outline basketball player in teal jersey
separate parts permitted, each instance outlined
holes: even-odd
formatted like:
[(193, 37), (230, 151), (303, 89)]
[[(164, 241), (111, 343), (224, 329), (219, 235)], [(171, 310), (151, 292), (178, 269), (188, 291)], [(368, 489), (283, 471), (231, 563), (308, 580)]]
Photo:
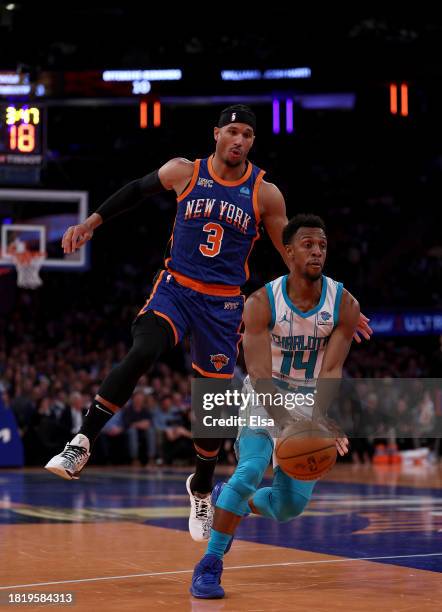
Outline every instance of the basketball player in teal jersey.
[[(284, 198), (276, 186), (263, 180), (264, 172), (246, 159), (255, 139), (256, 117), (249, 107), (237, 105), (222, 110), (214, 135), (216, 144), (215, 153), (206, 159), (192, 161), (176, 157), (157, 170), (140, 179), (128, 184), (102, 204), (84, 223), (68, 228), (61, 242), (65, 253), (72, 253), (92, 238), (94, 230), (105, 221), (125, 211), (149, 196), (170, 190), (177, 194), (177, 212), (170, 243), (170, 252), (156, 281), (151, 296), (139, 313), (132, 327), (133, 346), (120, 364), (115, 367), (102, 383), (79, 432), (63, 451), (48, 462), (47, 469), (66, 479), (77, 478), (89, 458), (91, 447), (105, 423), (128, 401), (138, 380), (162, 354), (174, 346), (187, 334), (191, 336), (192, 360), (195, 377), (232, 378), (237, 357), (244, 300), (239, 288), (249, 277), (248, 258), (258, 236), (258, 226), (262, 222), (276, 248), (288, 264), (287, 256), (281, 240), (282, 229), (287, 222)], [(191, 502), (189, 528), (193, 539), (200, 541), (208, 538), (213, 511), (210, 499), (213, 475), (221, 443), (220, 439), (195, 439), (196, 469), (186, 483)], [(360, 333), (368, 340), (371, 332), (365, 317), (361, 317)]]
[[(319, 383), (327, 377), (331, 382), (342, 378), (342, 371), (360, 315), (359, 304), (339, 283), (322, 274), (327, 248), (327, 240), (323, 220), (313, 215), (296, 215), (282, 232), (291, 274), (276, 279), (250, 296), (244, 310), (244, 331), (243, 344), (248, 376), (243, 387), (250, 393), (264, 383), (276, 389), (294, 389), (308, 385), (314, 390), (314, 381), (318, 381), (316, 410), (325, 416), (330, 388), (325, 393)], [(227, 483), (218, 483), (213, 490), (212, 499), (216, 506), (213, 526), (206, 554), (195, 568), (190, 591), (197, 598), (221, 598), (225, 594), (220, 582), (223, 567), (222, 558), (231, 545), (234, 533), (242, 517), (251, 511), (257, 514), (284, 522), (301, 514), (310, 499), (316, 481), (301, 481), (287, 476), (273, 459), (274, 473), (272, 487), (258, 488), (273, 455), (274, 441), (266, 428), (250, 426), (250, 420), (240, 434), (237, 443), (239, 462), (234, 474)], [(337, 450), (342, 455), (348, 452), (348, 441), (344, 436), (336, 439)], [(312, 419), (312, 409), (305, 406), (298, 410), (298, 418)], [(288, 428), (294, 422), (289, 412), (281, 416)], [(260, 412), (267, 413), (262, 406)]]

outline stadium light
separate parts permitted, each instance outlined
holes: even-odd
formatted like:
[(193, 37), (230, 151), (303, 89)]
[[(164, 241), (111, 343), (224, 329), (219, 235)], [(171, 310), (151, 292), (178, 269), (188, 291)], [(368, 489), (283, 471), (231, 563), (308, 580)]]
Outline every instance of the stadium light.
[(286, 132), (289, 133), (293, 133), (294, 129), (293, 118), (293, 100), (291, 99), (287, 99), (286, 102)]
[(401, 83), (401, 115), (404, 116), (408, 116), (408, 85), (403, 83), (402, 85)]
[(275, 134), (279, 134), (280, 132), (280, 105), (279, 100), (275, 99), (274, 99), (272, 104), (273, 112), (273, 133)]
[(182, 71), (179, 69), (149, 69), (147, 70), (107, 70), (103, 72), (102, 77), (103, 81), (108, 82), (155, 81), (159, 81), (182, 80)]
[(256, 69), (234, 70), (221, 70), (221, 80), (226, 81), (265, 80), (280, 80), (310, 78), (312, 73), (311, 68), (307, 67), (296, 67), (298, 68), (268, 69), (264, 71)]

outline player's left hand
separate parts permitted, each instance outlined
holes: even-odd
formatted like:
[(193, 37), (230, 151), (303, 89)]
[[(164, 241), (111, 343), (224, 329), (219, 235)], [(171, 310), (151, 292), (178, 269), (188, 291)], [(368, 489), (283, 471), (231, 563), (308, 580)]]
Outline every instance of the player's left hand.
[(371, 336), (373, 332), (372, 328), (368, 325), (369, 319), (365, 316), (361, 312), (358, 325), (354, 334), (353, 339), (358, 343), (362, 342), (361, 335), (365, 340), (369, 341)]
[(349, 449), (349, 443), (348, 439), (346, 437), (342, 438), (336, 438), (336, 446), (338, 453), (342, 456), (343, 456), (348, 453)]

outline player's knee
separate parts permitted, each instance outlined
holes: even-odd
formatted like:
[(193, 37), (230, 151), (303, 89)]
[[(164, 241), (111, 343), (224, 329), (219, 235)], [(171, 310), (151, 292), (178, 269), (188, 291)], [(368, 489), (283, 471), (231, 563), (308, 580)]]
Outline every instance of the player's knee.
[(138, 342), (133, 345), (126, 357), (126, 359), (131, 365), (134, 369), (143, 371), (148, 369), (152, 364), (155, 360), (157, 356), (157, 352), (156, 347), (147, 342), (143, 344)]
[(242, 498), (247, 499), (253, 495), (256, 491), (261, 482), (268, 464), (266, 459), (259, 457), (247, 459), (244, 463), (239, 464), (234, 474), (228, 482), (229, 486)]
[(193, 438), (193, 441), (196, 452), (203, 455), (208, 454), (212, 456), (215, 452), (219, 450), (223, 442), (223, 438)]
[(150, 329), (152, 333), (140, 333), (134, 334), (133, 344), (126, 358), (136, 369), (147, 369), (157, 360), (160, 355), (171, 347), (168, 336), (165, 331), (160, 329), (155, 320), (149, 322), (149, 328), (146, 324), (145, 329)]
[(160, 355), (174, 346), (175, 342), (174, 332), (168, 321), (149, 310), (148, 312), (136, 318), (132, 326), (133, 345), (127, 357), (131, 360), (144, 365), (150, 365), (153, 361), (157, 360)]
[(309, 499), (304, 496), (292, 491), (284, 491), (280, 493), (280, 498), (274, 507), (275, 517), (279, 522), (286, 522), (291, 520), (302, 514), (309, 501)]

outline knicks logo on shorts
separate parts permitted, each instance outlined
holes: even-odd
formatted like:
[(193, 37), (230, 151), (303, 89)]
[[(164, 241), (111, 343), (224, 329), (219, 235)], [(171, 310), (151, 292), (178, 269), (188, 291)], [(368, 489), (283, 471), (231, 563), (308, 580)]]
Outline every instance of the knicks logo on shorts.
[(224, 367), (228, 365), (229, 361), (229, 359), (226, 355), (222, 354), (216, 354), (210, 356), (210, 360), (212, 364), (213, 364), (216, 370), (219, 371)]

